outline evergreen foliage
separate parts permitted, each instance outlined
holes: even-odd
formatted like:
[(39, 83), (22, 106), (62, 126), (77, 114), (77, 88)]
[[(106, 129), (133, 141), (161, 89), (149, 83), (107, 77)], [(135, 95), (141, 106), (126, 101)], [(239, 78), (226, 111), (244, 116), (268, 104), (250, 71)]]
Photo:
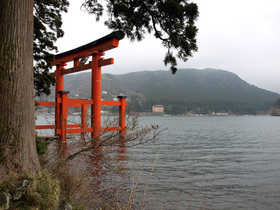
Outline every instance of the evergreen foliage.
[(57, 51), (57, 47), (55, 45), (56, 39), (63, 37), (64, 33), (61, 28), (62, 24), (61, 13), (63, 12), (67, 12), (67, 7), (69, 6), (69, 2), (66, 0), (34, 0), (34, 34), (33, 49), (34, 63), (35, 61), (34, 70), (34, 87), (36, 91), (36, 95), (39, 96), (43, 93), (49, 95), (50, 93), (50, 86), (55, 84), (55, 78), (48, 73), (51, 67), (51, 63), (54, 59), (53, 51)]
[(49, 141), (45, 141), (41, 138), (39, 136), (35, 136), (36, 143), (36, 147), (38, 155), (43, 155), (47, 153), (48, 149), (48, 147), (50, 143)]
[[(170, 70), (174, 75), (177, 70), (176, 66), (177, 62), (173, 50), (177, 51), (177, 58), (187, 61), (188, 57), (192, 56), (192, 52), (197, 51), (196, 39), (197, 29), (195, 25), (195, 21), (198, 16), (198, 8), (195, 3), (191, 3), (187, 0), (149, 0), (145, 1), (141, 0), (107, 0), (107, 13), (109, 14), (109, 18), (105, 23), (110, 29), (123, 31), (129, 39), (133, 41), (136, 40), (141, 41), (144, 37), (146, 33), (154, 33), (154, 36), (162, 41), (163, 46), (167, 48), (167, 52), (164, 61), (165, 65), (169, 64), (171, 65)], [(103, 14), (104, 9), (102, 4), (98, 3), (100, 1), (94, 0), (86, 0), (82, 6), (90, 13), (96, 15), (97, 22)]]

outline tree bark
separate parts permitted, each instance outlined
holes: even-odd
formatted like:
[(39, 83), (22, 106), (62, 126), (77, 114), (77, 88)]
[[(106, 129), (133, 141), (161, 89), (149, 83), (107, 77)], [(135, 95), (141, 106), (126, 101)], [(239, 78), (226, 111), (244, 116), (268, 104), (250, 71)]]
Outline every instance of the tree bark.
[(35, 124), (33, 82), (33, 0), (0, 0), (0, 180), (6, 178), (11, 172), (20, 173), (24, 171), (29, 173), (36, 172), (40, 167), (36, 150), (35, 139)]

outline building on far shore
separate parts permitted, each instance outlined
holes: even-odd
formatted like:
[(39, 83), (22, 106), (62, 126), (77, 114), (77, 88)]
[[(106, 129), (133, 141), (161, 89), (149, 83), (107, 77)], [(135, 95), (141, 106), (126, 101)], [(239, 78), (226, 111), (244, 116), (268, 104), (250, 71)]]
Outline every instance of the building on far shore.
[(162, 114), (160, 113), (164, 114), (164, 106), (162, 105), (154, 105), (152, 108), (153, 113), (155, 113)]

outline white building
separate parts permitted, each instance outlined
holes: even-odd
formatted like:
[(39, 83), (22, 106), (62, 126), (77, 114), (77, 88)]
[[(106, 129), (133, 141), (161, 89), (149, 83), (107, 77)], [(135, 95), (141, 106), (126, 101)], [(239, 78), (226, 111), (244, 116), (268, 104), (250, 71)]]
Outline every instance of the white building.
[(154, 105), (152, 108), (153, 113), (164, 113), (164, 106), (162, 105)]

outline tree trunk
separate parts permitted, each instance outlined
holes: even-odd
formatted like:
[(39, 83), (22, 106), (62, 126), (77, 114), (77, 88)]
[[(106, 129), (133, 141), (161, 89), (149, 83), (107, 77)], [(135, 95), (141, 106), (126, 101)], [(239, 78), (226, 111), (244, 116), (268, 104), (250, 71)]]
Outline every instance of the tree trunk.
[(7, 176), (11, 172), (21, 173), (23, 171), (31, 173), (36, 172), (40, 167), (36, 150), (35, 141), (35, 126), (33, 82), (33, 0), (0, 0), (0, 89), (0, 181)]

